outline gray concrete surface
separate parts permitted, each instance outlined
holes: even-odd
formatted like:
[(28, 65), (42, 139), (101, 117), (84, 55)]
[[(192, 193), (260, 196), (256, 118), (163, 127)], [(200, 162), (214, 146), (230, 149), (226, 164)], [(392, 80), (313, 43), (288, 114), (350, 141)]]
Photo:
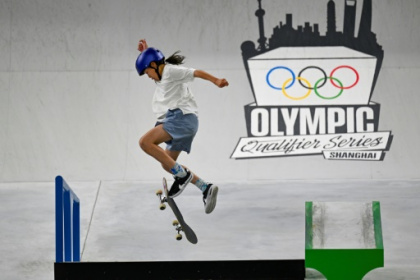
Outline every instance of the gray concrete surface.
[[(420, 271), (417, 236), (420, 229), (420, 223), (417, 216), (417, 207), (420, 196), (419, 181), (286, 181), (252, 183), (221, 183), (217, 209), (210, 215), (205, 215), (199, 191), (192, 185), (176, 200), (187, 221), (197, 234), (199, 241), (197, 245), (192, 245), (185, 240), (176, 241), (172, 224), (173, 216), (169, 209), (160, 212), (155, 192), (160, 186), (160, 182), (99, 182), (68, 182), (81, 199), (82, 261), (142, 261), (189, 260), (287, 259), (304, 258), (304, 237), (305, 201), (367, 202), (377, 200), (381, 202), (382, 222), (385, 253), (385, 267), (373, 271), (366, 275), (365, 280), (379, 280), (390, 279), (412, 280), (420, 278)], [(0, 183), (0, 263), (1, 279), (53, 279), (53, 264), (55, 259), (54, 214), (54, 184), (50, 183)], [(316, 271), (308, 270), (307, 279), (323, 279)]]

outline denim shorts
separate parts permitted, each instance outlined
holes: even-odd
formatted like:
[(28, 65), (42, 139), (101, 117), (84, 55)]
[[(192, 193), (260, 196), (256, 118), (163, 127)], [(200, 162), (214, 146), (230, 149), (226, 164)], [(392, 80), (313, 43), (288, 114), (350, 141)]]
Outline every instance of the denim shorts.
[(185, 114), (179, 109), (172, 110), (168, 110), (165, 119), (159, 122), (157, 122), (155, 126), (163, 124), (163, 129), (171, 135), (172, 140), (165, 142), (167, 145), (166, 149), (173, 151), (184, 151), (190, 153), (193, 140), (198, 130), (198, 117), (194, 114)]

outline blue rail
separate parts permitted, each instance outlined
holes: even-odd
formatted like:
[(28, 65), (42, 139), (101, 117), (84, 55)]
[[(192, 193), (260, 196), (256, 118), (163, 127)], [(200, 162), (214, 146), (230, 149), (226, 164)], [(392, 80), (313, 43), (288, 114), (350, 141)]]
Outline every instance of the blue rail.
[(55, 180), (55, 185), (56, 199), (55, 203), (56, 211), (56, 263), (67, 262), (79, 262), (81, 258), (80, 249), (80, 201), (76, 194), (71, 189), (61, 176), (57, 176)]

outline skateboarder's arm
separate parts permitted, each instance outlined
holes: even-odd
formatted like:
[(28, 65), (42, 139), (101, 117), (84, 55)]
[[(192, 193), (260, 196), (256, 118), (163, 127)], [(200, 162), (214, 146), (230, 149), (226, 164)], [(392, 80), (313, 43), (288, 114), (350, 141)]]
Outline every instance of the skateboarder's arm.
[(202, 79), (207, 80), (213, 83), (220, 88), (222, 88), (229, 85), (229, 84), (225, 78), (220, 79), (202, 70), (195, 70), (194, 73), (194, 77), (197, 77)]

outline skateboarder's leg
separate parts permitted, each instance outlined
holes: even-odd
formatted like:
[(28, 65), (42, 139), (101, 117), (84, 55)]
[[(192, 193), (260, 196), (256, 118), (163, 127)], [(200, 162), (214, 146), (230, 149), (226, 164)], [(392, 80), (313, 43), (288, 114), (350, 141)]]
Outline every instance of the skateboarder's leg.
[[(204, 203), (205, 211), (207, 214), (211, 213), (214, 209), (216, 205), (218, 190), (218, 186), (208, 183), (201, 179), (201, 178), (191, 171), (193, 177), (191, 181), (203, 194), (203, 199)], [(179, 154), (180, 156), (180, 151), (172, 151), (168, 149), (164, 151), (175, 161), (177, 161)], [(185, 166), (182, 166), (187, 170), (189, 169)]]
[[(174, 151), (166, 149), (165, 152), (166, 153), (176, 162), (181, 152), (182, 151)], [(191, 171), (189, 168), (184, 165), (181, 166), (185, 169), (186, 169), (190, 170), (193, 176), (191, 181), (194, 185), (199, 178), (196, 174)], [(169, 168), (169, 170), (167, 170), (162, 163), (162, 167), (168, 172), (171, 173)]]
[[(160, 162), (163, 168), (169, 173), (173, 174), (173, 170), (177, 163), (176, 161), (182, 151), (164, 150), (158, 145), (162, 143), (170, 141), (172, 138), (170, 134), (163, 129), (163, 125), (158, 125), (152, 129), (142, 136), (139, 142), (141, 148), (148, 154)], [(208, 191), (212, 186), (213, 185), (209, 184), (202, 180), (196, 174), (191, 172), (192, 176), (191, 182), (197, 186), (203, 193), (205, 201), (206, 206), (206, 212), (209, 213), (207, 209), (209, 205), (206, 201), (209, 197), (207, 194), (210, 192)], [(213, 188), (216, 187), (215, 198), (217, 195), (217, 186), (213, 186)], [(215, 208), (212, 206), (211, 212)], [(184, 165), (183, 168), (188, 170)]]
[[(197, 186), (197, 188), (203, 192), (203, 194), (208, 185), (208, 183), (204, 181), (197, 175), (184, 165), (182, 165), (184, 169), (188, 170), (191, 172), (192, 176), (191, 183), (192, 183)], [(174, 151), (166, 149), (165, 152), (175, 161), (177, 161), (178, 158), (181, 152), (182, 151)], [(171, 171), (166, 170), (169, 172)]]
[(181, 151), (164, 150), (159, 146), (161, 143), (170, 141), (172, 138), (170, 134), (163, 129), (163, 125), (158, 125), (152, 129), (142, 136), (139, 142), (140, 147), (148, 154), (160, 162), (164, 170), (174, 175), (173, 169), (177, 165), (176, 161)]
[(148, 132), (140, 138), (139, 144), (143, 151), (144, 151), (151, 156), (161, 163), (162, 167), (167, 171), (170, 172), (171, 168), (175, 167), (175, 160), (164, 150), (158, 145), (162, 143), (166, 142), (171, 140), (171, 136), (163, 129), (163, 125), (159, 125), (148, 131)]

